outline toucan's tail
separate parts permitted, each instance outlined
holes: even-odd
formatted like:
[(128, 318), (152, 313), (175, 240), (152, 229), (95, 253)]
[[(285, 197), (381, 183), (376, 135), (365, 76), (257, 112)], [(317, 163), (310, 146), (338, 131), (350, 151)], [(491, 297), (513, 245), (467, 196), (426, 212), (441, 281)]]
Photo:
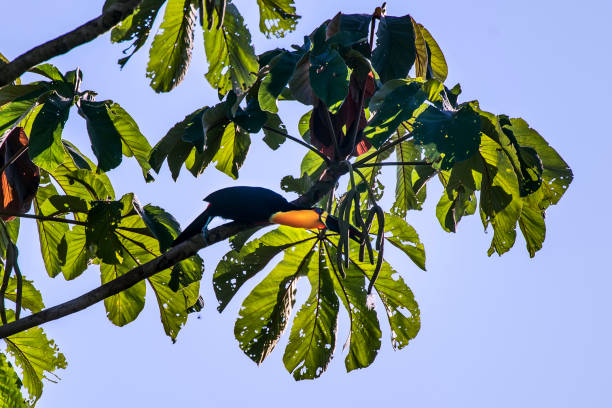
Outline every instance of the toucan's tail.
[(212, 217), (210, 213), (210, 208), (208, 208), (203, 212), (181, 232), (177, 237), (172, 243), (171, 246), (175, 246), (181, 243), (202, 232), (203, 228), (205, 228), (209, 222)]
[[(336, 232), (340, 231), (339, 223), (338, 219), (334, 216), (328, 215), (325, 222), (327, 228), (332, 231)], [(361, 231), (352, 225), (349, 225), (349, 237), (355, 241), (360, 244), (362, 243), (362, 236)]]

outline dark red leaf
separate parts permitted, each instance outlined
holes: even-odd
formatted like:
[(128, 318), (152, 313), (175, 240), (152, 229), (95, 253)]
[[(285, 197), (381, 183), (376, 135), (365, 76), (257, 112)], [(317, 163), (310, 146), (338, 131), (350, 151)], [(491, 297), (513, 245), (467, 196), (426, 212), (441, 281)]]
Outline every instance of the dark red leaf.
[[(2, 173), (1, 178), (0, 201), (0, 210), (7, 211), (18, 213), (25, 213), (29, 211), (40, 181), (40, 174), (39, 169), (31, 160), (26, 150), (28, 143), (28, 138), (25, 133), (23, 128), (18, 127), (12, 130), (0, 144), (0, 168), (4, 168), (5, 164), (9, 163), (14, 160)], [(12, 220), (15, 216), (0, 216), (5, 221)], [(15, 161), (13, 157), (20, 155)]]
[[(316, 98), (310, 121), (310, 133), (311, 143), (327, 156), (333, 159), (334, 153), (333, 134), (337, 137), (341, 157), (358, 156), (366, 152), (371, 147), (370, 143), (363, 139), (362, 134), (367, 122), (364, 109), (365, 101), (373, 96), (375, 89), (375, 85), (372, 73), (367, 76), (365, 80), (360, 81), (354, 73), (350, 77), (349, 91), (347, 96), (337, 113), (333, 114), (329, 113), (326, 105), (320, 100)], [(355, 130), (358, 117), (359, 124), (354, 143), (350, 140)], [(360, 107), (360, 99), (363, 93), (364, 102)]]

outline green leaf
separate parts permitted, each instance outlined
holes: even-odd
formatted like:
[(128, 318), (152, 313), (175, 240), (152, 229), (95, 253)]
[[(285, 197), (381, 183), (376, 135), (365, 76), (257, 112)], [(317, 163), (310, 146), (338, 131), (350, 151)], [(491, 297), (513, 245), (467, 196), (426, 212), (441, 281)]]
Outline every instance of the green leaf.
[(188, 314), (188, 309), (198, 301), (200, 281), (196, 282), (175, 292), (168, 286), (171, 279), (170, 270), (165, 270), (151, 277), (148, 280), (155, 294), (159, 307), (161, 320), (166, 334), (175, 342), (178, 333), (187, 320)]
[(513, 117), (510, 121), (511, 125), (504, 125), (504, 128), (509, 128), (518, 141), (519, 145), (535, 149), (542, 163), (543, 170), (542, 175), (542, 188), (544, 195), (544, 201), (539, 204), (545, 208), (550, 204), (557, 204), (569, 186), (573, 179), (573, 173), (567, 164), (555, 150), (534, 130), (522, 119)]
[(376, 112), (364, 130), (363, 135), (378, 149), (396, 130), (401, 123), (411, 118), (414, 112), (422, 105), (426, 98), (426, 94), (422, 90), (421, 83), (413, 81), (401, 80), (395, 80), (387, 83), (380, 89), (376, 93), (372, 98), (370, 104), (370, 110)]
[[(405, 165), (396, 167), (396, 177), (395, 200), (391, 210), (394, 215), (404, 218), (409, 210), (416, 209), (421, 210), (425, 197), (426, 190), (424, 185), (417, 186), (415, 183), (419, 180), (418, 168), (431, 166), (416, 166)], [(396, 145), (395, 150), (397, 160), (401, 162), (421, 161), (421, 154), (412, 141), (406, 141)]]
[(149, 60), (147, 67), (147, 77), (151, 79), (150, 86), (157, 92), (168, 92), (177, 86), (185, 76), (191, 58), (194, 36), (194, 28), (196, 21), (196, 11), (194, 0), (168, 0), (166, 7), (163, 21), (154, 39), (150, 49)]
[(546, 233), (546, 227), (544, 219), (545, 213), (544, 209), (540, 208), (539, 203), (542, 201), (544, 192), (541, 190), (526, 197), (522, 197), (522, 208), (520, 217), (518, 221), (521, 231), (525, 239), (527, 249), (531, 257), (533, 258), (536, 252), (542, 248)]
[[(45, 307), (40, 293), (33, 284), (33, 282), (24, 278), (22, 281), (22, 293), (21, 306), (26, 309), (30, 310), (31, 312), (36, 313), (40, 311)], [(5, 295), (5, 298), (10, 300), (16, 303), (17, 291), (17, 278), (10, 276)], [(4, 276), (2, 272), (0, 276)]]
[(45, 63), (46, 64), (41, 64), (29, 69), (29, 72), (35, 73), (46, 77), (54, 81), (65, 81), (64, 77), (61, 73), (58, 68), (51, 64)]
[[(123, 326), (135, 320), (144, 307), (146, 287), (145, 281), (140, 281), (129, 288), (104, 299), (104, 303), (107, 317), (112, 323), (118, 326)], [(101, 276), (101, 285), (118, 278), (137, 266), (137, 264), (130, 258), (128, 254), (122, 251), (121, 257), (123, 258), (123, 263), (111, 265), (104, 263), (100, 266)]]
[[(383, 261), (382, 267), (374, 285), (374, 288), (385, 308), (391, 329), (391, 340), (394, 348), (400, 349), (408, 345), (409, 341), (415, 338), (420, 328), (420, 311), (417, 303), (411, 290), (404, 282), (403, 278), (385, 261)], [(350, 253), (350, 259), (355, 268), (356, 268), (369, 279), (372, 277), (375, 266), (365, 262), (358, 262), (358, 248), (352, 246)]]
[(61, 267), (63, 275), (66, 280), (71, 280), (81, 275), (87, 268), (93, 256), (90, 252), (87, 246), (86, 241), (85, 227), (76, 225), (70, 231), (66, 232), (64, 236), (58, 245), (59, 258), (65, 260)]
[(94, 201), (88, 214), (86, 230), (86, 244), (92, 251), (98, 257), (105, 263), (110, 264), (122, 263), (123, 259), (121, 255), (121, 245), (115, 233), (116, 228), (121, 220), (123, 204), (117, 201)]
[(500, 255), (508, 251), (514, 244), (516, 236), (516, 224), (520, 216), (522, 208), (517, 177), (508, 158), (498, 147), (499, 146), (494, 140), (483, 134), (480, 149), (480, 153), (483, 159), (482, 188), (480, 199), (480, 212), (485, 229), (489, 223), (493, 226), (494, 234), (490, 249), (488, 251), (489, 256), (496, 252)]
[(237, 125), (230, 123), (224, 130), (219, 149), (212, 159), (216, 162), (215, 167), (234, 179), (238, 179), (238, 171), (244, 162), (250, 146), (250, 135)]
[(344, 347), (348, 347), (348, 353), (345, 359), (345, 365), (348, 373), (355, 369), (368, 367), (375, 360), (381, 345), (381, 330), (376, 311), (367, 307), (367, 293), (365, 289), (365, 276), (351, 264), (346, 271), (346, 277), (341, 279), (335, 269), (336, 249), (327, 243), (325, 247), (327, 254), (326, 262), (330, 265), (334, 273), (331, 275), (336, 293), (341, 300), (349, 316), (350, 322), (350, 330), (349, 337)]
[(304, 54), (303, 52), (283, 52), (270, 61), (270, 71), (263, 79), (259, 88), (258, 95), (258, 99), (262, 110), (274, 113), (278, 112), (276, 101), (283, 90), (284, 90), (295, 71), (297, 64)]
[(21, 392), (22, 383), (13, 367), (6, 359), (4, 354), (0, 353), (0, 406), (4, 408), (26, 408), (30, 406), (25, 403), (23, 396)]
[(289, 83), (289, 88), (291, 93), (296, 100), (306, 105), (313, 105), (315, 95), (310, 83), (310, 52), (307, 52), (300, 60), (297, 65), (293, 75)]
[(371, 15), (363, 14), (344, 14), (340, 12), (328, 23), (326, 30), (326, 36), (328, 44), (338, 44), (344, 47), (350, 47), (357, 48), (365, 56), (369, 56), (369, 27), (372, 19)]
[[(39, 82), (26, 85), (8, 85), (0, 89), (0, 132), (4, 132), (30, 116), (34, 116), (39, 112), (41, 108), (39, 100), (44, 100), (48, 95), (49, 90), (48, 83), (44, 82)], [(26, 129), (26, 133), (29, 134), (31, 129)]]
[(23, 377), (23, 383), (27, 390), (33, 403), (40, 398), (42, 391), (42, 380), (45, 376), (45, 372), (52, 373), (56, 370), (61, 368), (65, 368), (67, 364), (64, 355), (60, 352), (53, 340), (48, 340), (42, 329), (37, 327), (20, 332), (7, 338), (6, 337), (7, 350), (15, 359), (16, 364), (22, 369)]
[(98, 159), (98, 167), (104, 171), (117, 167), (122, 162), (122, 154), (128, 157), (135, 157), (142, 169), (145, 179), (152, 180), (148, 172), (151, 168), (148, 161), (151, 148), (147, 140), (141, 133), (136, 123), (132, 118), (120, 105), (109, 100), (96, 102), (81, 100), (79, 113), (86, 119), (88, 132), (94, 153)]
[(217, 265), (213, 278), (213, 285), (217, 299), (219, 303), (218, 310), (222, 312), (233, 297), (244, 283), (260, 271), (277, 255), (286, 249), (314, 240), (316, 236), (303, 230), (294, 228), (282, 226), (267, 233), (260, 238), (250, 241), (239, 250), (232, 250), (225, 255)]
[[(164, 161), (168, 159), (169, 167), (171, 162), (175, 161), (174, 157), (180, 152), (187, 151), (178, 168), (180, 172), (180, 167), (191, 150), (194, 146), (198, 147), (200, 143), (203, 145), (205, 141), (203, 134), (200, 140), (196, 140), (191, 133), (187, 138), (187, 129), (198, 126), (197, 122), (202, 122), (202, 114), (206, 108), (201, 108), (186, 116), (182, 121), (175, 124), (167, 133), (155, 146), (151, 151), (149, 159), (149, 163), (155, 172), (158, 174)], [(176, 176), (173, 171), (173, 177), (175, 181), (178, 176), (178, 171), (176, 171)], [(187, 142), (185, 139), (189, 139)]]
[(429, 61), (427, 46), (427, 44), (424, 36), (420, 29), (420, 27), (413, 18), (410, 18), (413, 25), (413, 29), (415, 38), (414, 42), (415, 48), (415, 73), (416, 77), (421, 78), (426, 78)]
[(161, 7), (167, 0), (143, 0), (133, 13), (116, 26), (111, 30), (111, 41), (115, 43), (122, 42), (133, 41), (128, 48), (124, 49), (123, 53), (128, 55), (118, 60), (118, 64), (123, 68), (128, 61), (145, 43), (158, 13)]
[(381, 18), (378, 28), (376, 46), (372, 55), (372, 64), (384, 84), (391, 79), (402, 79), (406, 78), (415, 61), (416, 55), (414, 30), (411, 17), (408, 15), (401, 17), (385, 17)]
[[(385, 239), (393, 245), (402, 251), (422, 270), (426, 270), (425, 263), (425, 253), (424, 248), (415, 229), (402, 218), (388, 213), (385, 216)], [(372, 231), (378, 231), (377, 221), (375, 220), (372, 227)]]
[(443, 229), (448, 232), (456, 232), (456, 227), (460, 220), (465, 215), (470, 215), (474, 213), (476, 209), (476, 200), (474, 192), (466, 189), (462, 186), (459, 186), (459, 188), (455, 190), (446, 190), (442, 195), (436, 207), (436, 215)]
[(451, 168), (453, 164), (467, 159), (477, 151), (480, 144), (481, 124), (479, 115), (470, 104), (465, 104), (457, 111), (442, 111), (432, 106), (428, 106), (426, 110), (417, 117), (414, 132), (414, 140), (424, 147), (426, 158), (433, 161), (441, 158), (440, 168), (447, 170)]
[(418, 26), (426, 42), (429, 53), (428, 68), (432, 77), (444, 83), (448, 75), (448, 69), (446, 61), (441, 49), (433, 37), (427, 29), (419, 23)]
[(220, 29), (216, 29), (218, 22), (218, 15), (214, 15), (213, 29), (204, 31), (205, 51), (209, 65), (209, 69), (206, 78), (213, 87), (217, 89), (220, 95), (224, 95), (232, 89), (237, 93), (242, 93), (249, 89), (256, 79), (259, 66), (251, 41), (251, 37), (237, 8), (230, 2), (226, 7), (224, 23)]
[(61, 96), (57, 93), (53, 91), (49, 96), (35, 118), (29, 136), (29, 148), (28, 152), (33, 162), (38, 166), (48, 171), (52, 171), (63, 161), (65, 152), (61, 139), (63, 128), (68, 116), (72, 100)]
[(239, 313), (239, 317), (235, 323), (234, 332), (240, 347), (253, 361), (259, 364), (270, 354), (287, 326), (295, 300), (296, 289), (299, 278), (307, 275), (309, 263), (313, 255), (314, 243), (307, 241), (300, 245), (294, 246), (291, 251), (286, 251), (283, 259), (250, 293), (245, 299)]
[(308, 269), (308, 276), (311, 286), (311, 292), (308, 298), (297, 313), (292, 326), (289, 341), (283, 357), (283, 361), (288, 371), (293, 374), (295, 380), (311, 379), (319, 377), (326, 369), (331, 359), (335, 348), (337, 321), (339, 306), (338, 298), (335, 293), (333, 283), (323, 247), (320, 244), (318, 249), (312, 257)]
[(349, 70), (346, 64), (338, 52), (328, 47), (326, 47), (317, 54), (311, 53), (310, 58), (309, 76), (311, 88), (314, 92), (325, 104), (332, 111), (338, 108), (347, 95), (349, 86)]
[(284, 37), (287, 33), (294, 31), (300, 16), (296, 15), (296, 11), (293, 0), (257, 0), (260, 13), (260, 17), (259, 28), (261, 32), (265, 34), (267, 38), (275, 37), (280, 38)]
[(265, 135), (263, 140), (272, 150), (276, 150), (286, 141), (286, 137), (278, 133), (279, 132), (287, 133), (287, 128), (283, 123), (278, 115), (268, 113), (266, 122), (265, 124), (266, 126), (277, 130), (278, 132), (271, 131), (265, 128), (263, 130)]
[[(47, 273), (50, 277), (54, 277), (60, 272), (63, 261), (60, 251), (60, 244), (64, 235), (68, 230), (68, 224), (60, 222), (46, 221), (37, 220), (37, 225), (41, 252)], [(39, 186), (34, 201), (34, 209), (36, 215), (50, 215), (44, 213), (41, 208), (42, 206), (50, 196), (57, 196), (58, 192), (52, 183), (45, 185)]]

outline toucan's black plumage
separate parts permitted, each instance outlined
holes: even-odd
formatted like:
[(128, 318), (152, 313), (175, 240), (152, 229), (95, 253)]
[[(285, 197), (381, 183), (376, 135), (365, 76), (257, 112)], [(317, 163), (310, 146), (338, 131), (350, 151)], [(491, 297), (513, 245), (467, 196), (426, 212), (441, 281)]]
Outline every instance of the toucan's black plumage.
[[(333, 231), (339, 231), (338, 220), (320, 209), (307, 207), (300, 207), (287, 201), (284, 197), (268, 189), (257, 187), (240, 186), (221, 189), (209, 194), (205, 199), (209, 204), (205, 211), (196, 218), (173, 242), (171, 246), (175, 246), (202, 232), (213, 218), (217, 216), (241, 222), (258, 223), (274, 223), (309, 229), (320, 228), (328, 228)], [(350, 235), (355, 241), (361, 242), (359, 230), (351, 226)]]

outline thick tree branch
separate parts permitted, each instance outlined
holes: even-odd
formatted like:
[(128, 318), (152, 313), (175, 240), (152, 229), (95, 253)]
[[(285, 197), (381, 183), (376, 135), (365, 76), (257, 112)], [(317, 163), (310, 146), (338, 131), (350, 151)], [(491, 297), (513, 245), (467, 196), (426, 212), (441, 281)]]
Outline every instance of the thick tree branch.
[(59, 55), (63, 54), (78, 46), (88, 42), (109, 30), (124, 19), (129, 16), (143, 0), (118, 0), (110, 6), (98, 17), (63, 35), (38, 46), (21, 55), (9, 63), (0, 68), (0, 87), (9, 84), (23, 74), (32, 67)]
[[(7, 337), (50, 321), (58, 319), (82, 310), (106, 298), (129, 288), (141, 281), (154, 275), (195, 254), (201, 249), (226, 239), (240, 232), (253, 227), (253, 224), (230, 222), (215, 228), (208, 232), (206, 241), (200, 233), (156, 258), (99, 287), (71, 300), (7, 324), (0, 327), (0, 339)], [(348, 168), (344, 162), (331, 164), (319, 180), (307, 193), (292, 202), (301, 206), (310, 206), (317, 202), (335, 186), (339, 177), (347, 172)]]

